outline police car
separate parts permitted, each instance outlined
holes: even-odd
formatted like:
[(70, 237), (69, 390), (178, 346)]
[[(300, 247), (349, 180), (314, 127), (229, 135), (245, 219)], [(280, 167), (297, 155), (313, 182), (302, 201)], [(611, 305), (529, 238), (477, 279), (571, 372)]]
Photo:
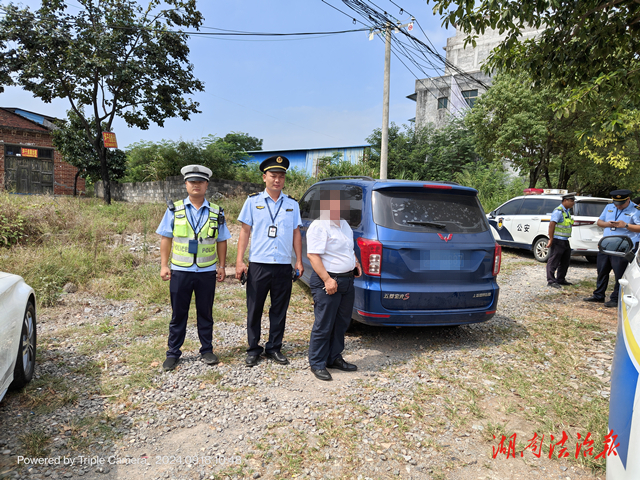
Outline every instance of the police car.
[(637, 453), (637, 446), (640, 441), (640, 390), (639, 382), (640, 376), (640, 309), (640, 258), (632, 252), (633, 242), (626, 236), (607, 236), (600, 241), (599, 246), (602, 252), (610, 255), (625, 257), (630, 263), (620, 281), (617, 336), (612, 366), (608, 432), (615, 446), (615, 453), (607, 456), (606, 480), (634, 480), (640, 478), (640, 457)]
[[(527, 249), (532, 251), (536, 260), (546, 262), (548, 258), (548, 251), (547, 247), (549, 223), (553, 210), (562, 202), (562, 195), (568, 193), (567, 190), (555, 189), (526, 189), (523, 196), (515, 197), (502, 205), (487, 215), (496, 242), (502, 246)], [(597, 221), (605, 206), (613, 201), (609, 198), (577, 196), (573, 212), (574, 224), (570, 242), (573, 256), (585, 256), (588, 261), (595, 263), (598, 250), (598, 242), (603, 234), (603, 229), (597, 226)]]

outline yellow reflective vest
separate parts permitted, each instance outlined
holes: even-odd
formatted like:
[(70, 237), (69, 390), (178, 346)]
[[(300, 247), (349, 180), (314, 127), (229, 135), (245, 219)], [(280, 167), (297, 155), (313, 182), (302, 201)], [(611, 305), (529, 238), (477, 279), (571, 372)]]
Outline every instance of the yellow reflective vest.
[(562, 206), (558, 206), (555, 210), (560, 210), (563, 216), (563, 221), (560, 223), (556, 223), (554, 234), (556, 236), (567, 238), (571, 237), (572, 230), (572, 226), (574, 222), (573, 218), (569, 215), (565, 211)]
[[(184, 200), (174, 202), (174, 221), (171, 263), (177, 266), (184, 267), (191, 267), (194, 263), (199, 267), (208, 267), (213, 265), (217, 262), (216, 240), (218, 237), (218, 227), (221, 214), (219, 206), (211, 203), (209, 205), (209, 219), (197, 234), (187, 219)], [(197, 240), (197, 253), (189, 253), (189, 240)]]

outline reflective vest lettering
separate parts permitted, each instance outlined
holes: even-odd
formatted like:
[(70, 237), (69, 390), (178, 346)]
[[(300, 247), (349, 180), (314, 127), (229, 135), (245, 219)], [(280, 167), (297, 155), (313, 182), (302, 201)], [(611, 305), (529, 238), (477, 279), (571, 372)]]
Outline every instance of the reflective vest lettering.
[[(174, 202), (174, 221), (171, 263), (177, 266), (185, 267), (189, 267), (195, 264), (199, 267), (208, 267), (214, 265), (217, 260), (216, 239), (218, 238), (220, 209), (217, 205), (209, 203), (209, 219), (197, 234), (187, 219), (184, 201), (181, 200)], [(189, 242), (195, 239), (198, 242), (197, 247), (197, 253), (189, 253)]]

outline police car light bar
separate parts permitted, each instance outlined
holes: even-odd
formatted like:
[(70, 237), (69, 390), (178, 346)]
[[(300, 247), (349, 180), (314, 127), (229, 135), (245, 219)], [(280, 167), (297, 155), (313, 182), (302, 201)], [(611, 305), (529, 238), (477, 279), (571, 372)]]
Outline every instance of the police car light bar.
[(568, 190), (564, 189), (544, 189), (544, 194), (549, 194), (564, 195), (568, 193)]

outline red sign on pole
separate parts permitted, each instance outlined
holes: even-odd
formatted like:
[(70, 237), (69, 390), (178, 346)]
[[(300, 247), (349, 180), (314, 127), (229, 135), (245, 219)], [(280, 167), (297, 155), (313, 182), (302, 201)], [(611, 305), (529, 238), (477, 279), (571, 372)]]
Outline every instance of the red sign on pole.
[(115, 133), (111, 132), (103, 132), (103, 140), (105, 148), (118, 148)]
[(38, 156), (38, 151), (37, 149), (27, 148), (21, 148), (21, 156), (26, 157), (30, 157), (37, 158)]

